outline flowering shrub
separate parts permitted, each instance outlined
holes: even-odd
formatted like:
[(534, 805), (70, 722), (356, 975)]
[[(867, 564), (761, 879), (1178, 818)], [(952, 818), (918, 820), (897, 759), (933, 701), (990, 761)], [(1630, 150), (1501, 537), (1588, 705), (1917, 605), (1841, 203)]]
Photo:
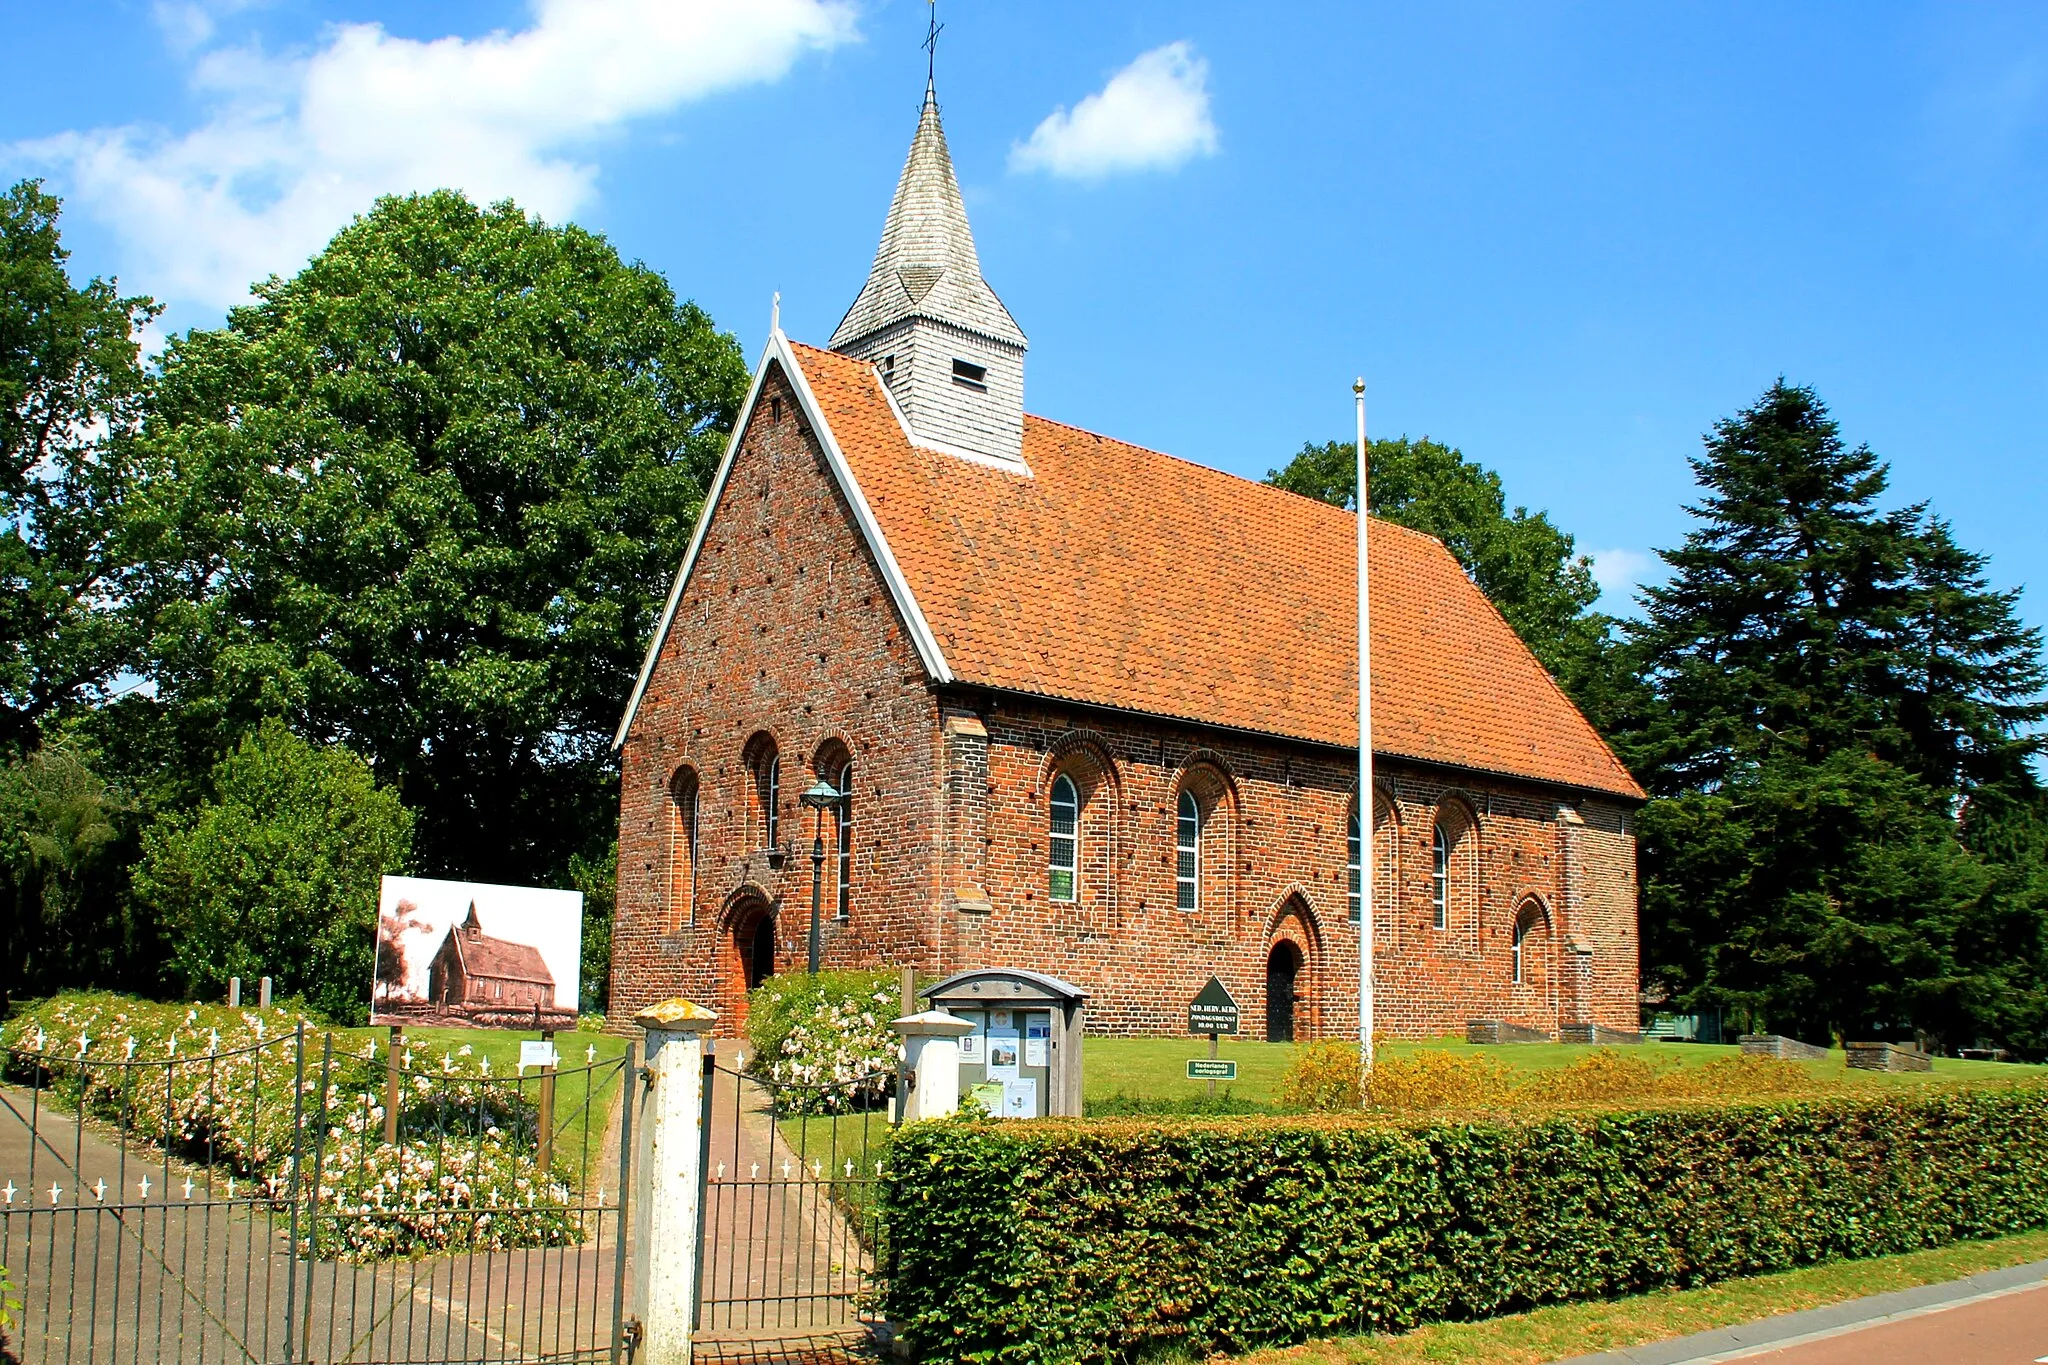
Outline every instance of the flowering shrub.
[[(450, 1051), (409, 1050), (404, 1062), (401, 1145), (383, 1142), (386, 1063), (369, 1039), (359, 1046), (337, 1034), (325, 1092), (326, 1141), (319, 1145), (319, 1195), (308, 1244), (316, 1253), (361, 1261), (439, 1251), (505, 1249), (571, 1244), (583, 1238), (570, 1179), (538, 1167), (534, 1139), (538, 1114), (507, 1077), (492, 1078), (467, 1045)], [(250, 1181), (250, 1197), (283, 1200), (289, 1185), (295, 1144), (296, 1029), (317, 1021), (292, 1009), (250, 1010), (143, 1002), (120, 996), (77, 993), (38, 1003), (0, 1027), (10, 1072), (40, 1071), (47, 1089), (143, 1142)], [(309, 1132), (322, 1114), (321, 1044), (309, 1036), (297, 1113)]]
[(750, 1065), (754, 1073), (783, 1087), (778, 1094), (784, 1109), (803, 1114), (831, 1114), (881, 1106), (890, 1094), (901, 1053), (900, 1040), (889, 1026), (899, 1005), (893, 973), (885, 971), (846, 971), (770, 978), (749, 995), (747, 1025), (753, 1054)]

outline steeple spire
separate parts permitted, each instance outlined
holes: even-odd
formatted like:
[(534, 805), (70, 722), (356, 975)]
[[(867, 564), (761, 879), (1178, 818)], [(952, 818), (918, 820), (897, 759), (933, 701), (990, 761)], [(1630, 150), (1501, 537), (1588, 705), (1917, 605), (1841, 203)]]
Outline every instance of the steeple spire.
[[(919, 443), (952, 453), (1017, 463), (1022, 460), (1024, 334), (984, 278), (942, 127), (931, 69), (918, 124), (865, 286), (831, 337), (832, 349), (876, 364)], [(936, 41), (935, 20), (926, 41)]]

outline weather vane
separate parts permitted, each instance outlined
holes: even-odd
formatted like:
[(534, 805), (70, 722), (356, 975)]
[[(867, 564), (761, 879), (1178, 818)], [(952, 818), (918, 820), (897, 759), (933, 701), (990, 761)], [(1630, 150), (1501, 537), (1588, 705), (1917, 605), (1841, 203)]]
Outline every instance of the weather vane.
[(928, 53), (928, 86), (935, 82), (936, 43), (943, 26), (936, 20), (936, 0), (928, 0), (930, 12), (927, 37), (921, 45)]

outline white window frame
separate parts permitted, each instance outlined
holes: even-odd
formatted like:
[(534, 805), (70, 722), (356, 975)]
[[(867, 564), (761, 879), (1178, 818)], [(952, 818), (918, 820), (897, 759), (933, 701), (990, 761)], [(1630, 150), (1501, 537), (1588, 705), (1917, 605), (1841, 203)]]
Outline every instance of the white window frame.
[(1524, 941), (1535, 919), (1525, 908), (1517, 917), (1512, 934), (1512, 982), (1517, 985), (1525, 984), (1524, 963)]
[(1442, 824), (1439, 820), (1433, 827), (1432, 852), (1431, 900), (1433, 910), (1433, 927), (1438, 930), (1447, 930), (1449, 926), (1448, 901), (1451, 843)]
[(1347, 855), (1348, 888), (1347, 897), (1348, 919), (1351, 924), (1361, 924), (1363, 879), (1363, 849), (1361, 823), (1358, 807), (1355, 803), (1348, 820)]
[(765, 757), (765, 761), (757, 781), (763, 804), (765, 848), (772, 849), (779, 846), (779, 750), (771, 750)]
[(1194, 914), (1200, 910), (1202, 816), (1199, 801), (1191, 790), (1182, 788), (1177, 805), (1175, 845), (1176, 908)]
[[(1059, 774), (1052, 783), (1049, 802), (1048, 875), (1048, 895), (1050, 900), (1059, 903), (1073, 903), (1079, 899), (1080, 802), (1078, 788), (1067, 774)], [(1063, 805), (1070, 813), (1068, 818), (1069, 832), (1059, 833)], [(1065, 876), (1065, 887), (1061, 886), (1061, 876)]]
[(841, 795), (835, 811), (836, 865), (836, 902), (835, 917), (842, 921), (850, 920), (850, 895), (851, 891), (853, 820), (851, 810), (854, 767), (849, 758), (840, 768), (837, 785)]

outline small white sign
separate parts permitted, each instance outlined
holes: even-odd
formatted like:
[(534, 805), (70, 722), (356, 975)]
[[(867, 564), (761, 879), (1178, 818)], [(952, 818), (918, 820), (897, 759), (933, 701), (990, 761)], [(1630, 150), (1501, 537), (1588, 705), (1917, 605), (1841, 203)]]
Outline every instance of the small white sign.
[(520, 1045), (518, 1068), (521, 1072), (529, 1067), (542, 1068), (557, 1066), (559, 1062), (559, 1054), (553, 1043), (545, 1040), (522, 1041)]
[(1029, 1078), (1007, 1080), (1003, 1082), (1003, 1118), (1031, 1118), (1037, 1116), (1037, 1080)]
[(1051, 1026), (1049, 1015), (1026, 1015), (1023, 1065), (1027, 1067), (1042, 1068), (1049, 1066), (1049, 1050)]
[(959, 1046), (961, 1063), (978, 1063), (983, 1060), (985, 1034), (978, 1030), (960, 1037)]

